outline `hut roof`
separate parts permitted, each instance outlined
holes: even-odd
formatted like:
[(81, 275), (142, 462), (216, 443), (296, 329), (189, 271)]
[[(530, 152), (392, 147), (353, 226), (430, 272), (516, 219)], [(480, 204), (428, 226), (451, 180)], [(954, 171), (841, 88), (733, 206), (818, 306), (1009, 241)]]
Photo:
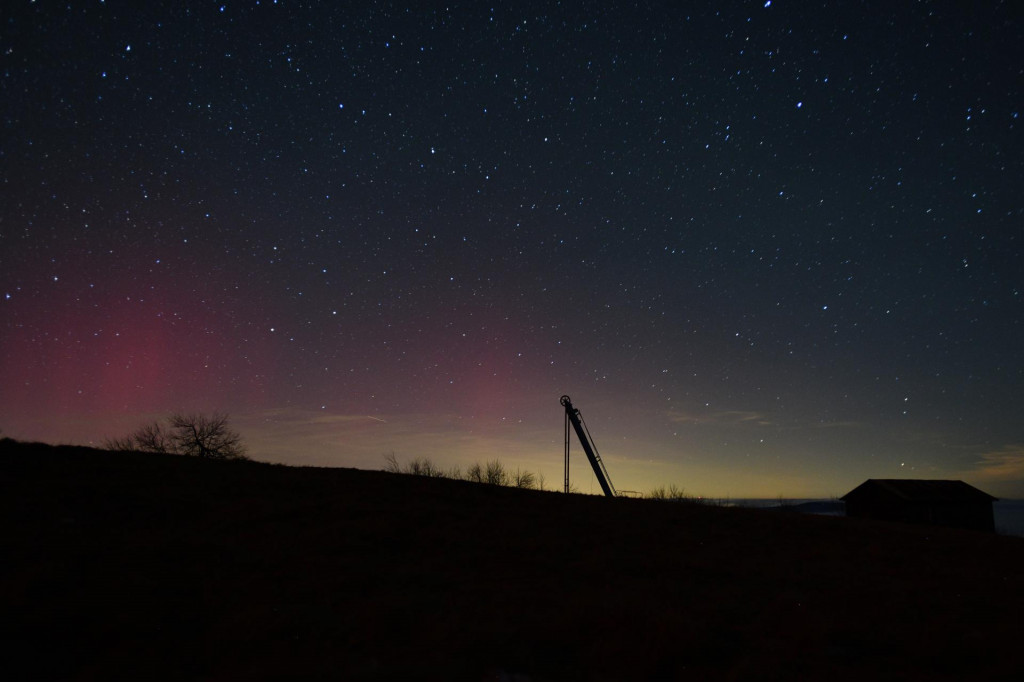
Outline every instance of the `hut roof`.
[(846, 501), (849, 497), (871, 492), (880, 493), (909, 502), (990, 502), (998, 499), (959, 480), (884, 479), (869, 479), (839, 499)]

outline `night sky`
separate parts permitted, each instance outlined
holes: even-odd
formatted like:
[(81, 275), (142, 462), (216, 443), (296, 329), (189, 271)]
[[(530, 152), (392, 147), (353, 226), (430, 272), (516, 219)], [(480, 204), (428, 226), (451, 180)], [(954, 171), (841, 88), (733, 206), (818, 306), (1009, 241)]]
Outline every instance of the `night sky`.
[[(959, 478), (1001, 497), (1024, 497), (1024, 138), (1024, 10), (1015, 2), (648, 2), (637, 8), (545, 2), (438, 4), (262, 2), (11, 2), (2, 9), (0, 272), (0, 428), (4, 437), (94, 445), (174, 410), (227, 411), (257, 460), (380, 469), (388, 452), (405, 461), (424, 456), (445, 467), (492, 460), (544, 474), (548, 490), (562, 487), (563, 393), (580, 408), (617, 488), (642, 491), (674, 483), (694, 495), (753, 497), (842, 495), (867, 478)], [(573, 480), (580, 492), (601, 492), (575, 442)]]

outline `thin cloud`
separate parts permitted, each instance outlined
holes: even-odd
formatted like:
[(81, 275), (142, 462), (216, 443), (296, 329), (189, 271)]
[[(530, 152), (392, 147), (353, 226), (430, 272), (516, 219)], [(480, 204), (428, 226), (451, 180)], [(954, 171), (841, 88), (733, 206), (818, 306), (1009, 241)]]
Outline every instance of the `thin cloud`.
[(771, 426), (772, 422), (763, 414), (758, 412), (734, 410), (709, 413), (698, 413), (675, 410), (669, 412), (668, 419), (674, 423), (705, 425), (744, 425)]
[(387, 423), (386, 419), (370, 415), (318, 415), (308, 419), (307, 423), (314, 424), (327, 424), (331, 425), (336, 424), (358, 423), (360, 422), (373, 421), (383, 423)]
[[(395, 453), (400, 460), (426, 456), (444, 468), (463, 465), (496, 457), (539, 472), (548, 459), (561, 462), (562, 446), (552, 446), (549, 430), (510, 424), (493, 425), (489, 428), (453, 414), (387, 414), (382, 416), (353, 414), (327, 414), (317, 410), (294, 408), (279, 408), (240, 415), (238, 426), (250, 447), (250, 454), (256, 459), (292, 464), (322, 466), (354, 466), (362, 468), (381, 468), (384, 454)], [(549, 451), (558, 455), (549, 457)]]
[(348, 443), (371, 443), (379, 441), (392, 425), (383, 417), (361, 414), (332, 414), (314, 410), (294, 408), (277, 408), (239, 415), (234, 422), (248, 442), (252, 457), (278, 461), (324, 464), (328, 464), (340, 455)]
[(853, 428), (862, 426), (861, 422), (849, 421), (831, 421), (827, 422), (819, 422), (814, 425), (817, 428), (829, 429), (830, 428)]
[(1011, 481), (1024, 480), (1024, 445), (1020, 444), (1006, 445), (998, 450), (982, 453), (971, 474), (976, 477), (991, 481)]
[(671, 410), (667, 416), (672, 423), (682, 424), (725, 427), (730, 426), (772, 427), (778, 429), (792, 430), (861, 428), (865, 425), (860, 422), (847, 420), (825, 421), (810, 421), (806, 422), (793, 420), (780, 422), (764, 412), (741, 410), (728, 410), (713, 412), (699, 412), (679, 410)]
[(328, 425), (347, 424), (370, 421), (388, 423), (385, 419), (377, 416), (362, 414), (335, 414), (289, 408), (268, 409), (254, 414), (250, 419), (260, 419), (270, 422), (287, 425)]

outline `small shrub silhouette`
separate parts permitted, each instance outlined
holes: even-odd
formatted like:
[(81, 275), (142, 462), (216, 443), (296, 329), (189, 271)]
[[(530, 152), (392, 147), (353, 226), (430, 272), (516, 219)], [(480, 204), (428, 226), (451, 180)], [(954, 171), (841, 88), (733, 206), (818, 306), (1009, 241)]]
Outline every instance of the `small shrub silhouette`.
[(522, 470), (517, 468), (511, 477), (511, 483), (513, 487), (525, 489), (533, 489), (537, 487), (537, 477), (531, 472)]
[(672, 483), (668, 488), (661, 486), (650, 491), (646, 497), (650, 499), (675, 501), (686, 500), (684, 489)]
[(385, 465), (383, 470), (393, 473), (459, 480), (525, 489), (544, 489), (544, 477), (518, 468), (513, 473), (498, 459), (490, 460), (483, 465), (476, 463), (469, 466), (464, 473), (458, 465), (447, 470), (443, 469), (428, 458), (416, 458), (405, 464), (400, 462), (394, 452), (384, 455)]

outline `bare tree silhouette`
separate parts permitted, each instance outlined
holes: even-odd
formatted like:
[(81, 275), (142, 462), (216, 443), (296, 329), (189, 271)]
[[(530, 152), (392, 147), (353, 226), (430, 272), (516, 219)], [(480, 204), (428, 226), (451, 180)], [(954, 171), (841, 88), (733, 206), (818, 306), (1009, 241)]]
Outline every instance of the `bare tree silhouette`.
[(484, 482), (494, 485), (505, 486), (509, 484), (509, 474), (500, 460), (495, 460), (487, 462), (484, 474)]
[(397, 459), (395, 452), (392, 451), (384, 456), (385, 464), (384, 471), (391, 473), (404, 473), (400, 464)]
[(467, 469), (465, 476), (465, 480), (480, 483), (482, 483), (486, 481), (483, 469), (479, 463), (475, 463)]
[(663, 485), (650, 491), (645, 497), (651, 499), (677, 501), (686, 499), (685, 493), (684, 489), (679, 487), (673, 483), (667, 488)]
[(142, 427), (136, 431), (134, 437), (139, 449), (151, 452), (166, 453), (174, 451), (174, 442), (171, 435), (164, 429), (158, 421)]
[(478, 463), (471, 464), (464, 472), (458, 465), (446, 470), (437, 465), (430, 458), (416, 458), (407, 463), (400, 462), (393, 451), (384, 455), (385, 465), (384, 470), (391, 473), (407, 474), (437, 478), (443, 478), (527, 489), (544, 489), (545, 480), (543, 476), (518, 468), (514, 471), (509, 470), (498, 458), (482, 464)]
[(240, 434), (228, 427), (228, 414), (214, 413), (209, 416), (197, 413), (176, 413), (167, 418), (166, 426), (157, 421), (143, 426), (125, 437), (104, 440), (104, 447), (112, 450), (178, 454), (203, 458), (224, 460), (247, 459)]
[(208, 417), (200, 414), (188, 414), (176, 413), (167, 420), (173, 430), (170, 439), (179, 454), (212, 459), (239, 459), (245, 456), (240, 434), (228, 428), (228, 416), (223, 413), (214, 413)]
[(513, 487), (525, 489), (533, 489), (537, 487), (537, 477), (531, 472), (517, 468), (511, 475), (511, 484)]
[(384, 470), (391, 473), (397, 473), (424, 476), (434, 478), (458, 478), (460, 477), (442, 469), (429, 458), (416, 458), (404, 465), (399, 462), (393, 451), (384, 456), (386, 464)]

